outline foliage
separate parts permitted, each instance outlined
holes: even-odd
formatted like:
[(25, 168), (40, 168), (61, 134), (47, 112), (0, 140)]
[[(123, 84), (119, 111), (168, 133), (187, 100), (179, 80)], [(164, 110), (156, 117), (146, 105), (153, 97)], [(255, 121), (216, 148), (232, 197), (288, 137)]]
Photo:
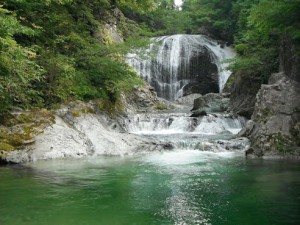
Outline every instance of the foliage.
[(114, 17), (113, 1), (120, 6), (139, 11), (146, 11), (154, 1), (147, 1), (147, 5), (134, 1), (121, 1), (98, 0), (94, 1), (84, 0), (49, 0), (45, 1), (25, 0), (7, 0), (0, 7), (0, 106), (0, 117), (13, 106), (19, 106), (23, 108), (49, 106), (73, 99), (82, 99), (86, 100), (108, 96), (114, 102), (122, 91), (127, 91), (136, 84), (141, 84), (141, 80), (124, 62), (124, 55), (134, 46), (143, 46), (147, 42), (137, 39), (133, 42), (130, 37), (136, 28), (136, 24), (122, 16), (119, 20), (122, 34), (128, 41), (124, 43), (114, 43), (105, 36), (99, 39), (95, 32), (106, 33), (105, 24)]
[[(234, 44), (238, 55), (231, 65), (231, 69), (238, 74), (246, 74), (260, 83), (266, 82), (270, 74), (278, 70), (279, 58), (279, 45), (282, 34), (287, 33), (296, 41), (300, 40), (299, 22), (300, 18), (300, 0), (185, 0), (181, 10), (175, 6), (173, 0), (147, 0), (143, 1), (131, 0), (48, 0), (44, 1), (28, 0), (6, 0), (0, 7), (0, 117), (13, 106), (30, 107), (50, 107), (56, 104), (73, 99), (88, 100), (98, 98), (105, 99), (113, 104), (117, 102), (121, 92), (130, 91), (135, 85), (139, 85), (143, 82), (124, 62), (124, 55), (136, 47), (145, 46), (148, 42), (138, 37), (143, 36), (153, 36), (180, 33), (203, 33)], [(109, 34), (106, 24), (117, 24), (119, 35), (125, 39), (126, 43), (114, 43)]]
[(300, 0), (294, 0), (289, 1), (281, 0), (261, 0), (256, 4), (252, 4), (249, 10), (244, 14), (240, 16), (239, 25), (239, 30), (236, 35), (235, 42), (235, 49), (237, 50), (238, 56), (230, 68), (234, 71), (250, 71), (251, 76), (260, 78), (260, 83), (266, 83), (271, 73), (277, 72), (279, 67), (279, 45), (283, 34), (288, 33), (296, 40), (298, 35), (297, 35), (300, 30), (299, 24), (300, 18), (299, 14), (300, 6)]
[(36, 57), (36, 53), (33, 48), (28, 47), (24, 47), (17, 43), (13, 35), (21, 34), (31, 36), (35, 34), (33, 30), (20, 24), (13, 13), (10, 11), (0, 7), (0, 83), (0, 115), (6, 111), (10, 105), (16, 103), (28, 105), (38, 99), (34, 97), (39, 95), (39, 91), (32, 89), (33, 83), (40, 80), (44, 71), (34, 60)]

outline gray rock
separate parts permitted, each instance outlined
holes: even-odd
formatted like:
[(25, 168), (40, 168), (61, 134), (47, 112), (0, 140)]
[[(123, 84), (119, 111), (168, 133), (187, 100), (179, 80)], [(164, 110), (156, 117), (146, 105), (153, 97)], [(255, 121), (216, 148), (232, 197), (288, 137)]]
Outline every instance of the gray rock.
[(299, 138), (299, 132), (296, 131), (300, 121), (300, 83), (289, 78), (283, 73), (278, 73), (271, 76), (269, 85), (262, 85), (262, 86), (257, 95), (255, 109), (251, 119), (243, 130), (238, 135), (249, 137), (252, 143), (253, 150), (253, 154), (259, 157), (266, 155), (279, 155), (285, 157), (295, 156), (300, 155)]
[[(86, 108), (91, 106), (91, 104), (85, 104), (81, 102), (76, 104), (73, 106), (64, 106), (55, 112), (59, 113), (55, 117), (55, 123), (45, 128), (43, 132), (35, 137), (33, 143), (22, 150), (8, 152), (2, 159), (7, 162), (16, 163), (24, 163), (32, 161), (45, 160), (63, 158), (80, 158), (89, 156), (108, 155), (116, 155), (120, 156), (149, 151), (160, 151), (166, 149), (170, 150), (174, 147), (167, 143), (158, 142), (148, 138), (132, 134), (124, 133), (122, 129), (118, 128), (117, 122), (109, 118), (103, 113), (99, 114), (82, 112)], [(78, 110), (82, 113), (73, 115), (74, 113), (74, 109)]]
[(194, 100), (194, 104), (192, 110), (191, 110), (193, 114), (191, 115), (194, 117), (205, 115), (208, 113), (224, 112), (228, 109), (229, 99), (230, 98), (225, 98), (221, 95), (223, 94), (211, 93), (209, 93)]
[(202, 95), (200, 94), (189, 94), (191, 95), (187, 95), (183, 97), (177, 99), (176, 102), (178, 104), (180, 104), (188, 106), (193, 107), (194, 101), (196, 99), (202, 97)]

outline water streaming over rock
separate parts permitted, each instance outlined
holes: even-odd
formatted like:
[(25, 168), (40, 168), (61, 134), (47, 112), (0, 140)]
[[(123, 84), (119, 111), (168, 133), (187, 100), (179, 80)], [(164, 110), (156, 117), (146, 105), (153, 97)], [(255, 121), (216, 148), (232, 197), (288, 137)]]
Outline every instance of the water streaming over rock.
[[(124, 122), (128, 132), (146, 136), (154, 138), (155, 140), (159, 140), (170, 143), (170, 145), (176, 149), (191, 149), (215, 151), (220, 150), (226, 150), (228, 143), (216, 141), (221, 139), (224, 140), (229, 139), (239, 132), (246, 122), (245, 118), (241, 117), (236, 117), (225, 114), (212, 114), (205, 116), (194, 118), (196, 117), (191, 117), (186, 113), (157, 113), (155, 114), (138, 114), (129, 116)], [(244, 145), (240, 148), (244, 148), (249, 142), (242, 140), (234, 143), (232, 141), (231, 145)]]
[(234, 57), (234, 52), (229, 47), (223, 46), (203, 35), (187, 35), (180, 34), (176, 35), (152, 38), (152, 43), (146, 53), (153, 57), (144, 58), (134, 54), (127, 55), (127, 63), (135, 69), (141, 77), (150, 83), (155, 89), (159, 97), (172, 101), (177, 99), (182, 96), (194, 93), (206, 94), (212, 92), (218, 92), (222, 91), (226, 81), (230, 75), (230, 71), (224, 69), (228, 65), (222, 61)]
[[(221, 92), (231, 72), (225, 69), (228, 64), (224, 60), (234, 57), (235, 53), (228, 47), (222, 46), (217, 42), (203, 35), (189, 35), (177, 34), (179, 35), (166, 36), (153, 38), (149, 48), (143, 52), (150, 57), (145, 57), (135, 54), (129, 54), (127, 57), (127, 63), (133, 67), (143, 79), (153, 86), (158, 96), (171, 101), (177, 100), (178, 98), (195, 93), (205, 94), (215, 92)], [(213, 151), (220, 150), (226, 150), (232, 148), (246, 148), (247, 142), (240, 141), (228, 143), (220, 140), (227, 140), (231, 138), (241, 130), (245, 123), (245, 119), (241, 117), (236, 117), (222, 113), (216, 114), (211, 114), (195, 118), (190, 116), (188, 112), (190, 106), (186, 105), (180, 108), (186, 108), (184, 113), (177, 109), (172, 113), (168, 112), (162, 113), (148, 113), (132, 115), (127, 118), (124, 122), (125, 127), (129, 133), (133, 133), (146, 136), (151, 138), (169, 143), (170, 148), (180, 149), (205, 150)]]

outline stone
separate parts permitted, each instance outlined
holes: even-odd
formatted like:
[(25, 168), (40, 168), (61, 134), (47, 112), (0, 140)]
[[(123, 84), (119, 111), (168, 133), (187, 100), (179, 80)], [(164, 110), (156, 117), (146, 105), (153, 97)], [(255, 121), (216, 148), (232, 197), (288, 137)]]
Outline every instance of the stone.
[[(124, 132), (121, 125), (119, 125), (117, 119), (112, 119), (102, 112), (96, 112), (92, 103), (85, 103), (78, 101), (76, 103), (72, 103), (63, 106), (54, 112), (54, 123), (44, 127), (44, 130), (27, 143), (23, 150), (11, 151), (0, 154), (1, 162), (12, 163), (23, 163), (41, 160), (57, 159), (62, 158), (80, 158), (89, 156), (110, 155), (122, 156), (127, 155), (150, 151), (161, 151), (165, 149), (170, 150), (175, 147), (170, 144), (157, 141), (144, 137)], [(74, 113), (74, 109), (78, 113)]]
[(214, 93), (210, 93), (195, 99), (194, 102), (192, 110), (192, 117), (202, 116), (207, 114), (209, 113), (213, 113), (224, 112), (228, 109), (229, 99), (230, 98), (224, 98), (222, 94)]
[(300, 83), (287, 77), (283, 72), (271, 75), (269, 84), (263, 85), (257, 94), (255, 108), (251, 119), (239, 134), (239, 135), (248, 137), (252, 142), (253, 154), (258, 157), (278, 155), (284, 157), (291, 157), (300, 155), (300, 150), (298, 138), (299, 138), (298, 134), (295, 128), (300, 121)]

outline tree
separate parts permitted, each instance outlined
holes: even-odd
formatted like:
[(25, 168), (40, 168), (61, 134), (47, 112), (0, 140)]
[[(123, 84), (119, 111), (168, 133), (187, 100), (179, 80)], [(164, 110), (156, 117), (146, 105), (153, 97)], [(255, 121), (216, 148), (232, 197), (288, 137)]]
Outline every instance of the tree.
[(36, 53), (33, 47), (24, 47), (18, 44), (14, 39), (14, 35), (21, 34), (31, 36), (35, 34), (34, 30), (20, 24), (15, 15), (10, 11), (0, 7), (0, 99), (1, 97), (0, 106), (0, 115), (6, 112), (12, 104), (27, 105), (38, 100), (36, 97), (39, 93), (35, 90), (32, 89), (33, 83), (39, 81), (42, 77), (44, 71), (34, 60), (36, 57)]

